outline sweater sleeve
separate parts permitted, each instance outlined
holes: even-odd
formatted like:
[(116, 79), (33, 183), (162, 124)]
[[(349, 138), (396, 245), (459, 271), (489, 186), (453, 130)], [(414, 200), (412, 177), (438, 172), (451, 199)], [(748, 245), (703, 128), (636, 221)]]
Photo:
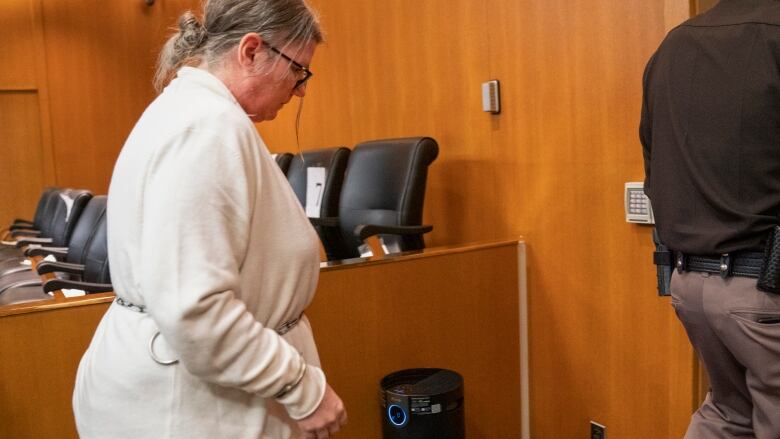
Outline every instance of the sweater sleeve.
[[(149, 313), (159, 327), (161, 334), (187, 370), (205, 381), (271, 397), (296, 378), (303, 359), (297, 351), (271, 328), (266, 328), (256, 320), (236, 294), (239, 284), (239, 271), (247, 251), (251, 221), (258, 185), (255, 144), (250, 139), (200, 131), (186, 131), (155, 156), (146, 172), (141, 233), (141, 290)], [(315, 410), (324, 394), (325, 379), (321, 370), (309, 364), (301, 384), (280, 400), (293, 419), (301, 419)]]

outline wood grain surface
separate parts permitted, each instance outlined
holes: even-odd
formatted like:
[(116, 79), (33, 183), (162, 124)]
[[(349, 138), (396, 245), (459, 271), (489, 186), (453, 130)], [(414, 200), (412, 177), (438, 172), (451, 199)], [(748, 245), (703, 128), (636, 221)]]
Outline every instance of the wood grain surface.
[[(391, 372), (410, 367), (434, 367), (449, 368), (461, 373), (465, 381), (466, 427), (469, 438), (521, 438), (521, 315), (519, 258), (524, 250), (516, 241), (495, 244), (445, 249), (433, 252), (371, 261), (323, 269), (315, 300), (307, 312), (313, 327), (323, 366), (329, 381), (347, 405), (350, 421), (348, 427), (337, 437), (361, 439), (380, 437), (379, 379)], [(76, 437), (70, 402), (78, 363), (112, 297), (108, 292), (76, 298), (21, 304), (0, 307), (0, 408), (4, 414), (4, 422), (0, 423), (0, 437)]]

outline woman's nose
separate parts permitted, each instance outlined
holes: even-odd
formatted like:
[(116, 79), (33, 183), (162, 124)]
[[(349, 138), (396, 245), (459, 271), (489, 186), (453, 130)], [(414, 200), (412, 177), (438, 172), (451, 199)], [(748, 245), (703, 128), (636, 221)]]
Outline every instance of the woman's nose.
[(304, 96), (306, 92), (306, 88), (307, 84), (305, 83), (304, 83), (294, 89), (293, 94), (300, 97), (304, 97)]

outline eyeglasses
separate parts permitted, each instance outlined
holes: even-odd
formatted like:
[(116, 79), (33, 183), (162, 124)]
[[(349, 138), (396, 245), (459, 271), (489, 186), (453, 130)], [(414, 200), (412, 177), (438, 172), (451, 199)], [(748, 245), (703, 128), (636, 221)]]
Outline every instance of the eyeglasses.
[(290, 57), (276, 48), (266, 43), (265, 43), (271, 50), (279, 55), (291, 63), (291, 68), (298, 79), (293, 89), (297, 89), (303, 85), (313, 76), (313, 72)]

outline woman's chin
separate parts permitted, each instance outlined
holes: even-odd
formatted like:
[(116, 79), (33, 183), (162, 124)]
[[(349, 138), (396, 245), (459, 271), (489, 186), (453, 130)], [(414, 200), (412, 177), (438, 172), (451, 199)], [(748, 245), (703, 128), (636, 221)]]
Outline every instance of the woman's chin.
[(265, 121), (269, 121), (275, 119), (278, 113), (278, 109), (273, 111), (269, 111), (264, 113), (257, 113), (248, 115), (253, 122), (257, 123)]

